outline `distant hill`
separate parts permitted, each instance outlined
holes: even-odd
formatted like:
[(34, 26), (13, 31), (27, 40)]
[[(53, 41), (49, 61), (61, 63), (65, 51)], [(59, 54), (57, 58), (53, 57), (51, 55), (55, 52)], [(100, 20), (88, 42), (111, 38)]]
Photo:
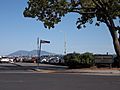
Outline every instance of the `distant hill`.
[[(38, 54), (37, 55), (37, 50), (27, 51), (23, 50), (19, 50), (19, 51), (14, 52), (8, 55), (9, 56), (37, 56)], [(54, 53), (47, 52), (45, 51), (41, 51), (41, 55), (54, 55)]]

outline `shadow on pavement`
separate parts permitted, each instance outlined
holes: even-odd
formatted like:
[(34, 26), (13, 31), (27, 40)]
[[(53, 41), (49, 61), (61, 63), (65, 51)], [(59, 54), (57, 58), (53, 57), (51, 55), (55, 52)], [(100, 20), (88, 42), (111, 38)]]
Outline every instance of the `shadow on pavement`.
[(45, 64), (40, 64), (38, 67), (37, 64), (25, 63), (3, 63), (1, 64), (0, 65), (0, 71), (7, 70), (33, 70), (37, 69), (48, 70), (63, 70), (68, 68), (65, 66), (60, 66)]

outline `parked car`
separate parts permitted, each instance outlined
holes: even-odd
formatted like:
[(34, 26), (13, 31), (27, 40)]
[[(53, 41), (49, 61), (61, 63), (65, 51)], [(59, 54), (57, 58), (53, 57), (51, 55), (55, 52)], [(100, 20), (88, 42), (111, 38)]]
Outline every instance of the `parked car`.
[(1, 63), (14, 63), (14, 59), (6, 57), (2, 57), (0, 60)]
[(52, 64), (58, 64), (60, 61), (59, 57), (52, 57), (49, 59), (49, 63)]
[(40, 61), (42, 63), (47, 63), (47, 59), (45, 58)]

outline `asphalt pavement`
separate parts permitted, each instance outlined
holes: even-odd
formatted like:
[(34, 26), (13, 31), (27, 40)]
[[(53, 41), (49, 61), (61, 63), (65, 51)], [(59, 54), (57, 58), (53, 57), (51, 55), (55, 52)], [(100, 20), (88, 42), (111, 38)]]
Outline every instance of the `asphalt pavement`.
[(120, 90), (120, 77), (118, 76), (105, 76), (89, 75), (73, 74), (69, 74), (53, 73), (38, 73), (32, 72), (34, 73), (0, 73), (0, 90)]

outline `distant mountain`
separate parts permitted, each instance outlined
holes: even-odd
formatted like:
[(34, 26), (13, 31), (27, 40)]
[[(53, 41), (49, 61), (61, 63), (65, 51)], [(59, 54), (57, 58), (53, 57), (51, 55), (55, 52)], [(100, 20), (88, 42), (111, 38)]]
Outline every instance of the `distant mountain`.
[[(9, 56), (37, 56), (38, 54), (37, 55), (37, 50), (27, 51), (23, 50), (19, 50), (19, 51), (14, 52), (8, 55)], [(54, 53), (47, 52), (45, 51), (41, 51), (41, 55), (54, 55)]]

